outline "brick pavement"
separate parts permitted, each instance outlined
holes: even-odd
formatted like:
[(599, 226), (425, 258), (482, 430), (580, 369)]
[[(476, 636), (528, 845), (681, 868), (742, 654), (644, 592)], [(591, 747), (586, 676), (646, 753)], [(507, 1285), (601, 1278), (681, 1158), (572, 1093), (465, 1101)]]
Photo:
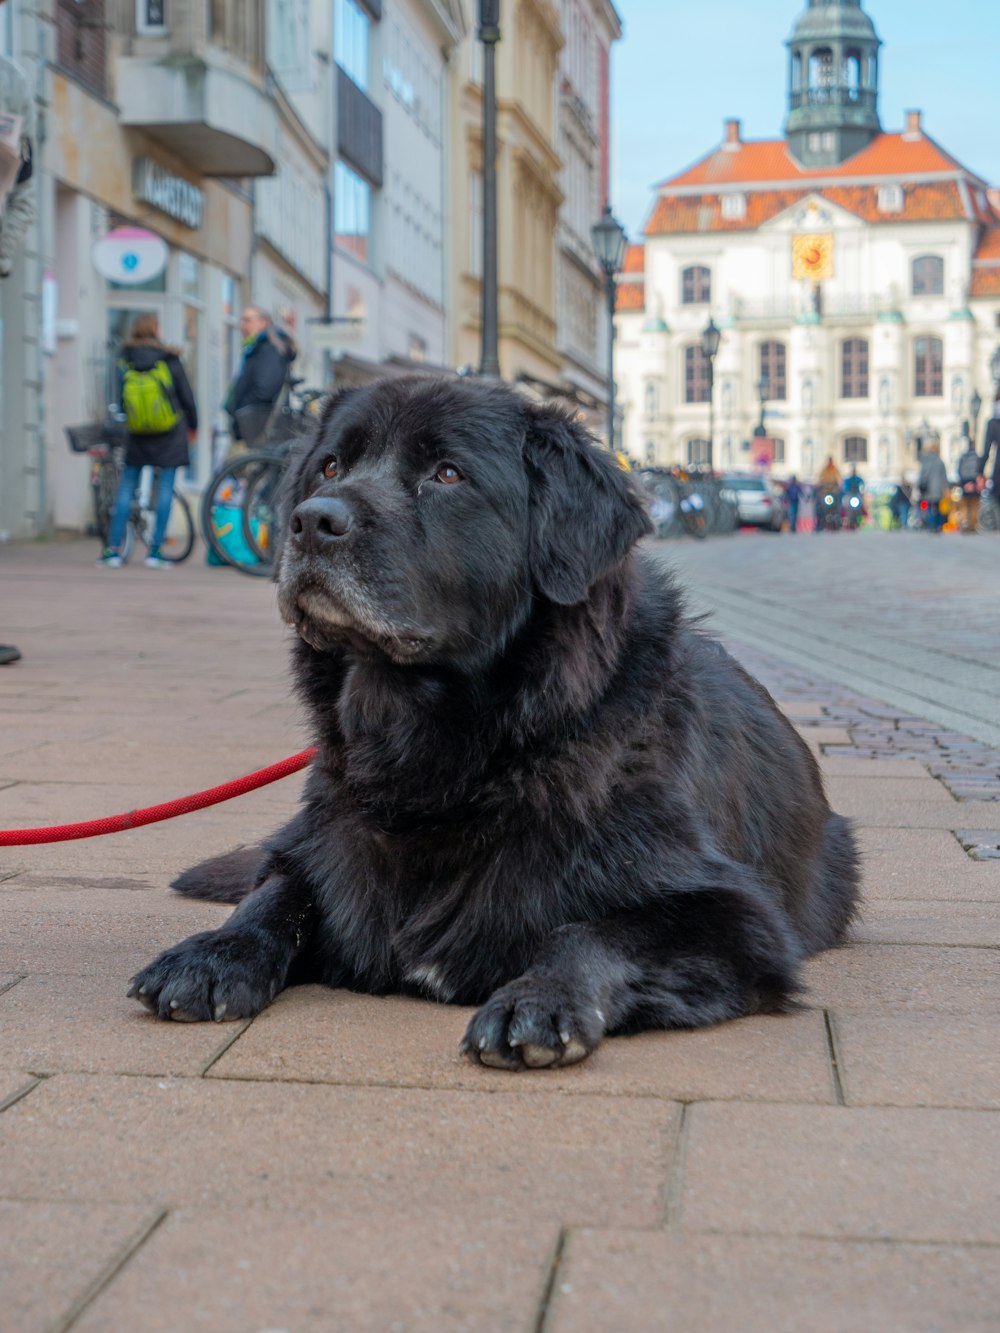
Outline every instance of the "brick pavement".
[[(0, 867), (0, 1325), (7, 1330), (273, 1330), (545, 1330), (940, 1330), (995, 1330), (1000, 1318), (1000, 864), (967, 855), (969, 833), (1000, 841), (996, 752), (734, 640), (731, 647), (767, 682), (821, 758), (835, 804), (855, 815), (865, 856), (865, 911), (851, 945), (809, 963), (807, 1004), (789, 1017), (752, 1019), (707, 1031), (612, 1040), (575, 1069), (511, 1076), (465, 1064), (455, 1053), (467, 1012), (403, 999), (379, 999), (306, 988), (287, 993), (253, 1022), (219, 1026), (156, 1024), (124, 997), (126, 977), (160, 947), (221, 919), (225, 909), (171, 898), (164, 883), (191, 860), (256, 837), (294, 808), (300, 777), (226, 806), (103, 840), (5, 851)], [(284, 672), (284, 640), (270, 587), (195, 563), (174, 571), (94, 571), (89, 543), (0, 549), (3, 639), (19, 643), (25, 660), (0, 671), (0, 825), (63, 822), (157, 801), (250, 770), (304, 744)], [(741, 579), (742, 537), (732, 543), (732, 587)]]

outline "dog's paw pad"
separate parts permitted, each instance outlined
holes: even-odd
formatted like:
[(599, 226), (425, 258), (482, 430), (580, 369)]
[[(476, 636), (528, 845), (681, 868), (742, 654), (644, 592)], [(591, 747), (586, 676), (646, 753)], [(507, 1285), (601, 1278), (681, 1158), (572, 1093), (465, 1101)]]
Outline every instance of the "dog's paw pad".
[(560, 1051), (532, 1043), (526, 1043), (519, 1048), (524, 1064), (531, 1068), (540, 1068), (547, 1067), (555, 1063), (560, 1057)]

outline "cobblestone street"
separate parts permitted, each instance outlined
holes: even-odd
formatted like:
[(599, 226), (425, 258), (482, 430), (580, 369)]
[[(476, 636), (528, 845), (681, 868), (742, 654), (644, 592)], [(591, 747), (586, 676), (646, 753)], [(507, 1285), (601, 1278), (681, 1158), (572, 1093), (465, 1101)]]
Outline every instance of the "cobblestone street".
[[(266, 833), (294, 809), (302, 775), (225, 805), (118, 836), (0, 852), (0, 1325), (12, 1332), (212, 1329), (213, 1333), (498, 1330), (545, 1333), (627, 1330), (962, 1333), (997, 1328), (1000, 1294), (1000, 723), (1000, 619), (994, 611), (1000, 540), (864, 532), (831, 537), (754, 535), (657, 545), (715, 631), (772, 692), (820, 759), (832, 805), (855, 820), (864, 854), (864, 911), (849, 946), (811, 961), (801, 1011), (699, 1031), (610, 1040), (579, 1067), (514, 1076), (466, 1064), (456, 1051), (469, 1011), (403, 999), (378, 999), (309, 987), (286, 992), (255, 1021), (221, 1025), (157, 1024), (124, 996), (128, 977), (162, 947), (221, 921), (227, 909), (173, 898), (165, 884), (184, 865)], [(269, 585), (193, 560), (171, 571), (93, 569), (94, 543), (0, 546), (3, 640), (20, 646), (24, 660), (0, 671), (0, 827), (77, 821), (166, 800), (264, 766), (305, 745), (284, 669), (286, 638)]]

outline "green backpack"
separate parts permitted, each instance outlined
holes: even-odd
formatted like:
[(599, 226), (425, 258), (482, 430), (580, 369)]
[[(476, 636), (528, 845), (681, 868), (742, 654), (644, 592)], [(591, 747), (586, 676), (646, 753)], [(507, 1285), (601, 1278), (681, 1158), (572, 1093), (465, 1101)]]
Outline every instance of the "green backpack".
[(173, 395), (173, 381), (168, 365), (161, 360), (148, 370), (140, 371), (125, 363), (123, 372), (122, 403), (129, 432), (136, 435), (162, 434), (171, 430), (181, 420)]

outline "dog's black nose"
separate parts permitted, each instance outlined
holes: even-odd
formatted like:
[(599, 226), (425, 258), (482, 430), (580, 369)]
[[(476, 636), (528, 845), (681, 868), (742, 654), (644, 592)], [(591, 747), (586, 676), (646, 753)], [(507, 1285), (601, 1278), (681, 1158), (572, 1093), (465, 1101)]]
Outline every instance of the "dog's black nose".
[(298, 505), (292, 513), (290, 527), (292, 535), (303, 544), (319, 548), (346, 535), (351, 528), (352, 520), (350, 509), (342, 500), (335, 498), (314, 497)]

